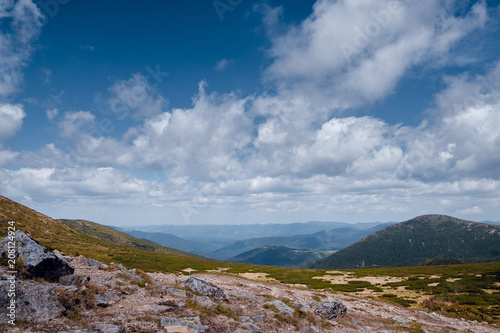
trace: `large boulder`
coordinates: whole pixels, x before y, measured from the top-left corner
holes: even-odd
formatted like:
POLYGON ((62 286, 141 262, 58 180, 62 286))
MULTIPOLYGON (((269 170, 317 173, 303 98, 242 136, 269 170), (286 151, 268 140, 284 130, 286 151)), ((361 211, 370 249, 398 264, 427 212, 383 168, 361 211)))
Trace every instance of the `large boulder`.
POLYGON ((313 312, 324 317, 325 318, 330 320, 336 318, 336 317, 345 315, 348 309, 340 302, 310 302, 305 304, 301 304, 302 306, 301 311, 308 312, 313 312))
MULTIPOLYGON (((17 260, 21 260, 28 274, 32 277, 40 277, 50 281, 56 281, 62 276, 69 275, 74 273, 74 267, 70 264, 57 256, 44 247, 20 230, 15 230, 16 248, 16 256, 17 260)), ((7 236, 0 243, 0 256, 4 258, 8 258, 9 240, 7 236)))
POLYGON ((227 300, 227 296, 222 289, 213 285, 208 282, 190 276, 187 280, 180 284, 181 287, 185 287, 192 291, 192 292, 211 297, 215 299, 223 300, 227 300))
MULTIPOLYGON (((57 292, 50 285, 46 285, 30 281, 22 282, 16 281, 16 290, 15 317, 17 321, 46 321, 58 317, 64 308, 59 302, 57 298, 57 292)), ((6 324, 9 319, 7 315, 9 310, 10 300, 7 292, 0 292, 0 324, 6 324)), ((8 290, 10 281, 2 280, 0 283, 0 291, 8 290)))

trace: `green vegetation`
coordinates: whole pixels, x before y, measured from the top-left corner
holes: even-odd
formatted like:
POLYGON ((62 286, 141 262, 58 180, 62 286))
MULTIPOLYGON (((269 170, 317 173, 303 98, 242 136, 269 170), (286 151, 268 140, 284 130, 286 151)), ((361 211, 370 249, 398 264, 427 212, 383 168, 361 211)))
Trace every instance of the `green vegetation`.
MULTIPOLYGON (((314 268, 338 269, 343 268, 383 267, 417 266, 431 258, 442 258, 440 263, 477 262, 500 261, 500 226, 486 224, 462 220, 447 216, 439 215, 424 215, 408 221, 390 226, 371 234, 358 242, 314 264, 314 268), (442 259, 455 259, 459 261, 443 262, 442 259)), ((430 264, 436 264, 435 260, 430 264)))

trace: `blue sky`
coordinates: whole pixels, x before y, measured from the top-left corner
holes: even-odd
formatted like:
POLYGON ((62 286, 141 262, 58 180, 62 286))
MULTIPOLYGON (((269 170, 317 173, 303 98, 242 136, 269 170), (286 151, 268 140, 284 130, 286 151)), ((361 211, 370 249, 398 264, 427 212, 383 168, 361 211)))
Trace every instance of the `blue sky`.
POLYGON ((134 1, 54 0, 0 0, 0 193, 56 218, 81 218, 112 225, 291 222, 317 220, 332 221, 400 221, 428 213, 446 214, 470 220, 499 220, 500 206, 500 10, 497 1, 329 0, 305 1, 150 1, 142 5, 134 1))

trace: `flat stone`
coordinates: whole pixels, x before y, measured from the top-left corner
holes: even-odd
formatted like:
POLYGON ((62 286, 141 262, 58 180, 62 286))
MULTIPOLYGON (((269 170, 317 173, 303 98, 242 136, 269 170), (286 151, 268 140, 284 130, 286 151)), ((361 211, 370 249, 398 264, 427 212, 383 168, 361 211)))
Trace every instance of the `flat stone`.
POLYGON ((187 298, 187 296, 186 291, 180 289, 172 288, 168 288, 167 291, 168 294, 174 296, 182 298, 187 298))
POLYGON ((185 326, 168 326, 164 328, 164 332, 167 333, 197 333, 197 331, 185 326))
POLYGON ((209 327, 201 324, 200 318, 198 316, 194 317, 182 317, 184 318, 167 317, 161 318, 160 322, 162 326, 183 326, 188 327, 196 331, 197 332, 203 332, 209 328, 209 327))
POLYGON ((284 303, 278 300, 274 300, 276 301, 270 301, 263 304, 273 305, 277 308, 280 313, 285 313, 291 315, 293 315, 294 311, 295 310, 284 303))
POLYGON ((204 308, 209 308, 213 309, 218 307, 217 303, 214 302, 207 296, 195 296, 194 299, 195 302, 199 305, 204 308))

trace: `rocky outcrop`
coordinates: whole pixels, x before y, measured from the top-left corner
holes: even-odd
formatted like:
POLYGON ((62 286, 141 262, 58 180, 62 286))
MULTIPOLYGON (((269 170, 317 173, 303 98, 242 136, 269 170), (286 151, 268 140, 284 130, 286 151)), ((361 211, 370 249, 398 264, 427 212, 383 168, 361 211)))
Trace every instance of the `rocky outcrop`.
POLYGON ((186 288, 192 291, 192 292, 211 297, 215 299, 222 300, 227 300, 227 297, 225 293, 222 289, 215 286, 210 283, 194 277, 189 277, 187 280, 180 284, 180 287, 186 288))
POLYGON ((271 301, 264 303, 264 306, 273 306, 281 313, 291 315, 294 313, 294 309, 290 307, 281 301, 277 300, 273 300, 275 301, 271 301))
MULTIPOLYGON (((17 321, 23 320, 28 321, 44 321, 52 319, 59 316, 61 311, 64 310, 63 306, 58 302, 57 293, 52 285, 45 285, 40 283, 29 281, 17 281, 16 286, 16 313, 15 317, 17 321)), ((7 313, 10 300, 7 293, 3 291, 8 289, 10 282, 9 280, 2 280, 0 283, 0 290, 2 290, 0 294, 0 324, 6 324, 8 320, 7 313)))
MULTIPOLYGON (((70 264, 57 256, 44 247, 20 230, 16 230, 15 234, 16 244, 16 257, 21 260, 27 273, 32 277, 40 277, 52 281, 57 281, 60 277, 74 273, 74 267, 70 264)), ((0 243, 0 256, 7 259, 8 253, 8 246, 9 240, 6 236, 0 243)))

